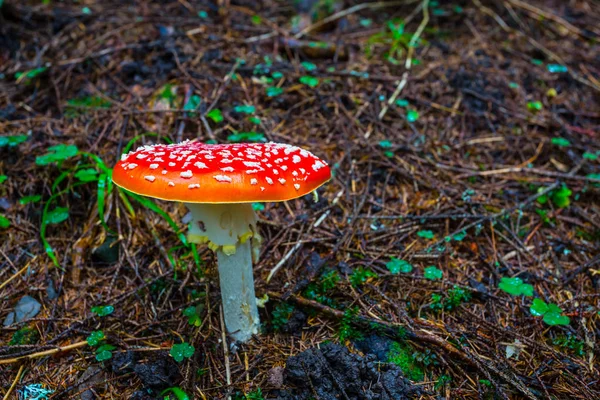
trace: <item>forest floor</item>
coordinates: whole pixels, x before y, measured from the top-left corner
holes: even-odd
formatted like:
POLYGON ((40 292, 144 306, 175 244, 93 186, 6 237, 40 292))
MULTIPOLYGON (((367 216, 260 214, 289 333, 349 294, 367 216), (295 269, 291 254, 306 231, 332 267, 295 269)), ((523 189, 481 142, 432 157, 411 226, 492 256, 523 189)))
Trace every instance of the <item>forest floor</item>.
POLYGON ((151 399, 168 397, 206 399, 599 399, 600 271, 600 8, 594 0, 400 1, 235 1, 93 2, 0 0, 0 359, 0 395, 5 399, 151 399), (261 310, 262 332, 234 353, 223 342, 218 281, 212 251, 185 241, 184 205, 136 197, 113 186, 109 174, 122 153, 143 144, 177 142, 186 139, 217 142, 272 141, 302 146, 330 163, 334 177, 317 194, 284 203, 255 204, 264 243, 255 270, 257 296, 268 300, 261 310))

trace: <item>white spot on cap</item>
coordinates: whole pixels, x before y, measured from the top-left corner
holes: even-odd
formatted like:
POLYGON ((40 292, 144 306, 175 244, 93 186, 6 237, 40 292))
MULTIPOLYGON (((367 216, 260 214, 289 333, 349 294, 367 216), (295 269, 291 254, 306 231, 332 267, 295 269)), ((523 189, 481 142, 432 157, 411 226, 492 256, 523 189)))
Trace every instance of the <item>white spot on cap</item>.
POLYGON ((159 164, 153 163, 155 164, 150 164, 149 167, 151 169, 157 169, 159 166, 159 164))
POLYGON ((156 178, 154 178, 156 177, 152 175, 148 175, 143 177, 145 178, 145 179, 151 182, 154 182, 156 178))
POLYGON ((140 159, 140 160, 145 158, 149 156, 146 154, 141 153, 143 154, 139 154, 135 157, 138 159, 140 159))
POLYGON ((317 171, 322 168, 325 167, 325 163, 324 165, 321 161, 317 161, 312 165, 312 169, 315 171, 317 171))
POLYGON ((191 189, 195 189, 200 187, 200 184, 195 183, 197 184, 192 184, 188 185, 188 188, 191 189))
POLYGON ((301 189, 300 188, 300 185, 298 184, 294 184, 294 188, 297 190, 301 189))
POLYGON ((261 191, 264 191, 266 189, 264 187, 260 187, 261 191))
POLYGON ((282 185, 285 184, 286 180, 283 178, 279 178, 278 180, 282 185))
POLYGON ((128 166, 128 169, 132 170, 138 166, 138 165, 134 163, 130 163, 128 166))
POLYGON ((274 169, 272 170, 275 175, 278 175, 279 173, 277 169, 274 169))
POLYGON ((161 163, 165 161, 160 157, 156 157, 153 161, 154 162, 158 162, 156 163, 160 162, 161 163))
POLYGON ((232 182, 232 178, 228 176, 224 175, 215 175, 214 177, 217 181, 222 182, 232 182))
POLYGON ((227 164, 232 163, 232 160, 227 159, 223 159, 219 162, 227 164))
POLYGON ((191 170, 187 170, 180 173, 180 176, 187 179, 192 177, 193 175, 192 171, 191 170))
POLYGON ((288 167, 285 165, 284 165, 280 167, 283 171, 287 171, 288 167))
POLYGON ((246 174, 254 174, 258 172, 260 170, 256 169, 254 170, 248 170, 247 169, 246 174))
POLYGON ((303 174, 307 173, 305 172, 307 171, 303 168, 299 168, 300 172, 303 174))
POLYGON ((200 169, 203 169, 208 168, 206 164, 202 162, 198 161, 199 162, 195 162, 194 165, 195 166, 200 169))
POLYGON ((128 159, 129 155, 130 154, 122 154, 121 157, 121 161, 126 161, 128 159))
POLYGON ((232 167, 224 167, 219 169, 225 172, 233 172, 234 170, 234 168, 232 167))
POLYGON ((295 154, 292 158, 293 163, 299 163, 301 160, 300 156, 296 155, 295 154))
POLYGON ((168 162, 170 163, 168 164, 171 168, 172 167, 176 166, 176 163, 172 162, 168 162))
POLYGON ((243 164, 248 167, 254 167, 259 168, 261 167, 260 163, 256 162, 247 161, 243 161, 243 164))
POLYGON ((298 177, 298 172, 296 171, 292 171, 292 175, 296 177, 297 175, 298 177))
POLYGON ((167 170, 163 170, 162 173, 163 175, 167 174, 167 170))
POLYGON ((176 185, 172 182, 170 182, 169 181, 168 186, 174 187, 176 185))
POLYGON ((271 185, 273 184, 273 180, 269 177, 264 178, 266 179, 267 183, 271 185))
POLYGON ((256 185, 258 183, 257 179, 253 178, 250 180, 251 185, 256 185))

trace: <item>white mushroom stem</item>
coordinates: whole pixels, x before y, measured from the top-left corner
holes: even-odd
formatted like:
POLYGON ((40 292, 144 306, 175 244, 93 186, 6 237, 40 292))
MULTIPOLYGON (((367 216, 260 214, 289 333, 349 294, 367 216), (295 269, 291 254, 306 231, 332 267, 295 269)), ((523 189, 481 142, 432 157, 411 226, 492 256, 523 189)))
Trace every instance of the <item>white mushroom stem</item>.
POLYGON ((192 215, 188 235, 188 240, 193 243, 208 244, 209 248, 216 252, 217 257, 224 317, 226 328, 230 336, 237 342, 245 342, 258 332, 259 320, 254 287, 253 270, 252 271, 253 255, 257 257, 260 238, 256 230, 256 216, 250 203, 215 204, 185 203, 192 215))

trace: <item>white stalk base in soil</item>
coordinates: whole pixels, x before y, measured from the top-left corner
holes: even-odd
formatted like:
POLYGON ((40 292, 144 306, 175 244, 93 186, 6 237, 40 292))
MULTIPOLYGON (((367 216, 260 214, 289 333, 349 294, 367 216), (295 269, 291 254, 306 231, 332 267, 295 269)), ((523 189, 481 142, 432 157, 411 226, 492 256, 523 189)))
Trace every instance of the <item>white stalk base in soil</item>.
POLYGON ((256 216, 251 204, 247 203, 216 204, 186 203, 192 215, 188 233, 188 240, 194 243, 207 244, 209 248, 216 252, 217 258, 225 326, 231 338, 237 342, 245 342, 258 332, 259 320, 255 295, 252 265, 254 256, 258 255, 258 246, 261 241, 256 229, 256 216))
POLYGON ((223 306, 224 322, 230 336, 237 342, 245 342, 258 332, 259 324, 259 319, 256 301, 253 276, 251 247, 250 242, 246 242, 238 245, 236 253, 232 255, 226 255, 222 250, 217 250, 218 267, 220 280, 220 287, 223 306))

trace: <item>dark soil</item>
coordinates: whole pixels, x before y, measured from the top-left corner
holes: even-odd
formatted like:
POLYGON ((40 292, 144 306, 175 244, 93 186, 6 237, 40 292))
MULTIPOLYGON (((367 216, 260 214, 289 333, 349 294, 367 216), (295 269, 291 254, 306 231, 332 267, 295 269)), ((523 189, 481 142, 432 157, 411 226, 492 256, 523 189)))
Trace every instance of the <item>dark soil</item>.
POLYGON ((399 400, 417 398, 420 394, 420 389, 413 385, 403 377, 402 371, 396 365, 378 363, 375 357, 371 356, 363 357, 352 353, 344 346, 332 343, 326 343, 317 348, 311 348, 287 360, 284 375, 284 383, 292 388, 280 391, 276 398, 280 400, 306 400, 314 398, 325 400, 347 399, 352 400, 366 399, 373 400, 399 400))

